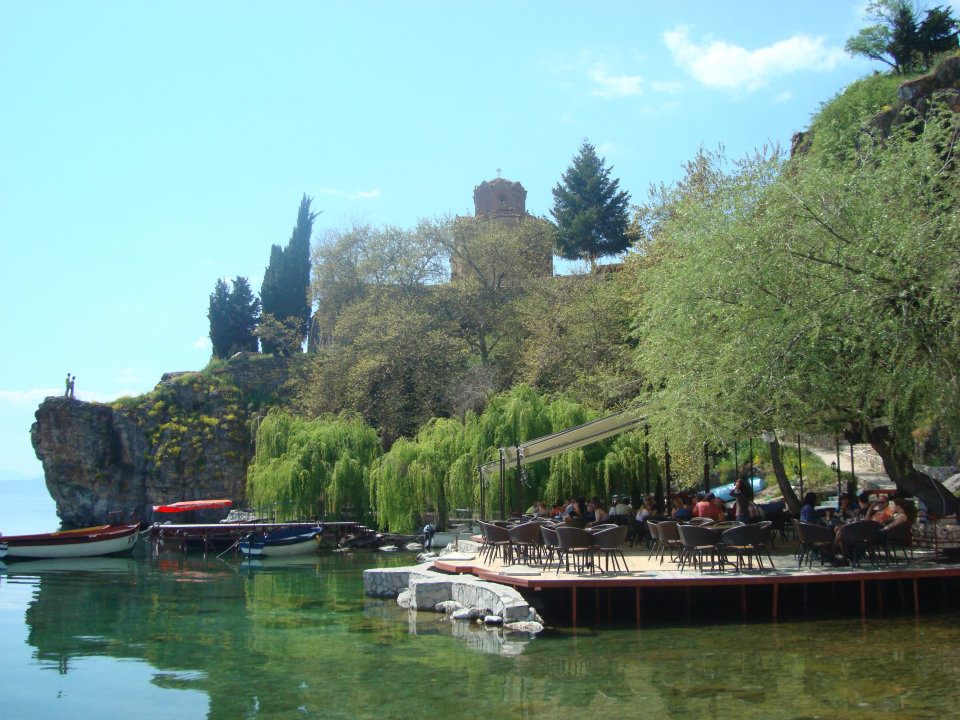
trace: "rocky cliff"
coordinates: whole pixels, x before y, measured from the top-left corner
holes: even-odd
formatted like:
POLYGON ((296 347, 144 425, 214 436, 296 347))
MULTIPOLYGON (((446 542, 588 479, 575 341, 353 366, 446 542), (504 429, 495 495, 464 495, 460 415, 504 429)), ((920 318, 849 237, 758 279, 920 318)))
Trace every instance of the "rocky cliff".
MULTIPOLYGON (((39 406, 31 432, 32 445, 43 466, 46 483, 62 522, 68 526, 81 526, 134 517, 147 523, 153 520, 152 505, 183 500, 226 497, 240 505, 244 504, 246 471, 253 454, 252 421, 266 406, 287 399, 290 372, 300 361, 245 353, 203 372, 166 373, 153 391, 137 398, 123 398, 110 404, 90 403, 62 397, 49 397, 39 406)), ((223 517, 223 511, 193 516, 194 521, 210 521, 223 517)))

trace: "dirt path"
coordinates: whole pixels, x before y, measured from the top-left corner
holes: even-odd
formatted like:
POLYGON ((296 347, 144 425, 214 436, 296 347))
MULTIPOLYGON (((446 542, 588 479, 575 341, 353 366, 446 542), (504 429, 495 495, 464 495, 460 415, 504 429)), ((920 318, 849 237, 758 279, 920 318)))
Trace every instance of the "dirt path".
MULTIPOLYGON (((853 468, 854 473, 861 487, 884 487, 891 484, 889 477, 884 473, 869 469, 861 459, 857 458, 855 453, 853 468)), ((837 463, 837 456, 836 449, 829 449, 807 446, 806 449, 818 456, 826 464, 837 463)), ((840 471, 846 473, 851 473, 851 458, 849 445, 840 445, 840 471)))

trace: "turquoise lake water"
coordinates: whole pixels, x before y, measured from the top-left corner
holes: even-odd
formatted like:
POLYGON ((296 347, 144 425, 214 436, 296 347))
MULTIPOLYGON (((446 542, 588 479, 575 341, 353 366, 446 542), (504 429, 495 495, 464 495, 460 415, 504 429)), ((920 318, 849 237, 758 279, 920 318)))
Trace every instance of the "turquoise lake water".
POLYGON ((364 598, 361 571, 368 566, 409 563, 412 557, 373 553, 327 554, 290 564, 250 566, 208 558, 112 559, 10 563, 0 576, 0 705, 4 718, 102 718, 104 712, 138 718, 402 718, 583 718, 588 716, 686 718, 953 718, 960 670, 960 632, 955 615, 881 620, 649 628, 551 629, 536 638, 439 620, 433 613, 409 613, 392 602, 364 598))
MULTIPOLYGON (((960 625, 957 614, 902 618, 739 625, 585 629, 551 628, 536 638, 439 620, 433 613, 408 613, 391 601, 363 597, 363 568, 412 563, 412 557, 379 553, 325 554, 290 564, 243 565, 235 560, 167 555, 158 560, 122 558, 12 563, 0 569, 0 718, 102 719, 105 713, 132 718, 272 719, 277 718, 492 720, 501 718, 572 719, 611 717, 778 719, 822 718, 905 719, 954 717, 960 668, 960 625)), ((49 498, 37 500, 37 483, 13 484, 0 481, 0 529, 8 534, 51 530, 57 525, 49 498)))

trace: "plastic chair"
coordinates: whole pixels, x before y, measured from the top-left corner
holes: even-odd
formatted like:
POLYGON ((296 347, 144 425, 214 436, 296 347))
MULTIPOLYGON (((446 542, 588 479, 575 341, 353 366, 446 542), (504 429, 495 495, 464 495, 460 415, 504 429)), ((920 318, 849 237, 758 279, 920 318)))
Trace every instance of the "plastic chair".
POLYGON ((719 545, 721 541, 721 534, 709 528, 696 525, 685 524, 677 526, 681 544, 679 568, 681 572, 689 561, 702 572, 705 558, 709 554, 711 568, 717 567, 719 559, 721 565, 722 561, 719 545))
MULTIPOLYGON (((745 566, 744 559, 748 560, 747 565, 752 571, 754 558, 756 558, 758 569, 762 571, 764 567, 762 558, 765 546, 769 538, 769 527, 761 524, 751 524, 732 528, 723 532, 722 537, 724 551, 728 556, 732 554, 736 556, 735 565, 738 572, 742 572, 745 566)), ((773 568, 772 559, 768 557, 773 568)))
POLYGON ((559 573, 561 559, 567 560, 565 554, 560 547, 555 526, 545 525, 541 525, 540 530, 543 543, 543 548, 546 556, 544 564, 549 565, 551 561, 552 563, 555 553, 557 557, 557 573, 559 573))
POLYGON ((798 521, 796 527, 800 541, 800 548, 798 552, 798 564, 802 567, 804 560, 808 560, 808 566, 812 567, 813 556, 816 555, 821 561, 822 566, 826 560, 833 560, 835 556, 834 549, 834 542, 835 536, 832 528, 798 521))
POLYGON ((620 563, 617 556, 623 560, 622 572, 627 572, 627 563, 622 548, 626 540, 629 528, 625 525, 621 525, 593 534, 594 549, 598 554, 603 553, 605 562, 604 572, 609 572, 610 558, 613 557, 615 571, 621 571, 620 563))
POLYGON ((509 564, 512 559, 512 545, 509 534, 509 530, 505 527, 480 521, 480 525, 484 538, 484 544, 486 548, 486 561, 494 561, 499 553, 504 564, 509 564))
POLYGON ((879 524, 871 520, 861 520, 842 526, 840 533, 840 542, 844 557, 849 561, 851 565, 859 567, 863 557, 869 557, 873 565, 878 564, 877 547, 881 541, 879 524))
POLYGON ((662 565, 666 551, 669 549, 672 561, 676 559, 682 544, 681 537, 678 530, 678 524, 676 521, 669 520, 657 523, 657 530, 660 546, 660 562, 662 565))
POLYGON ((575 570, 580 575, 588 566, 592 575, 594 568, 594 536, 582 528, 564 526, 556 528, 556 530, 560 547, 567 557, 568 561, 572 556, 575 570))
POLYGON ((891 528, 886 528, 880 531, 880 540, 888 564, 892 557, 895 562, 897 561, 897 549, 902 550, 904 562, 910 565, 913 548, 911 527, 905 523, 891 528))
POLYGON ((522 556, 524 564, 529 564, 531 557, 535 557, 538 565, 541 557, 541 524, 531 521, 511 528, 507 531, 511 545, 511 552, 519 563, 522 556))

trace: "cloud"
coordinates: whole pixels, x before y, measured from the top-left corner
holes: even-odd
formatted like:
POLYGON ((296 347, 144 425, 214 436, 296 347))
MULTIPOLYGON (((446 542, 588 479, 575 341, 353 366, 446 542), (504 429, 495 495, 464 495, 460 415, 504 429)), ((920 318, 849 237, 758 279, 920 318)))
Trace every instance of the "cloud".
POLYGON ((595 96, 607 98, 614 98, 636 96, 642 94, 643 78, 638 75, 621 75, 617 76, 607 74, 605 70, 600 67, 596 67, 588 72, 588 76, 598 85, 590 94, 595 96))
POLYGON ((208 336, 200 336, 193 342, 192 346, 194 349, 207 350, 211 348, 212 344, 208 336))
POLYGON ((780 103, 784 103, 790 101, 793 97, 793 93, 789 91, 785 91, 780 93, 774 97, 774 102, 780 103))
POLYGON ((751 50, 720 40, 713 40, 701 45, 690 39, 688 27, 679 26, 663 33, 663 39, 677 64, 697 80, 707 86, 730 90, 752 92, 764 86, 775 77, 794 72, 812 70, 819 71, 830 70, 849 59, 842 48, 825 46, 823 37, 796 35, 768 46, 751 50))
POLYGON ((0 390, 0 404, 20 406, 36 405, 45 398, 49 396, 58 396, 63 394, 64 388, 37 388, 26 390, 0 390))
POLYGON ((319 187, 316 192, 322 195, 341 197, 352 200, 363 200, 376 199, 380 197, 381 192, 377 187, 369 190, 362 190, 350 192, 335 188, 327 187, 319 187))

